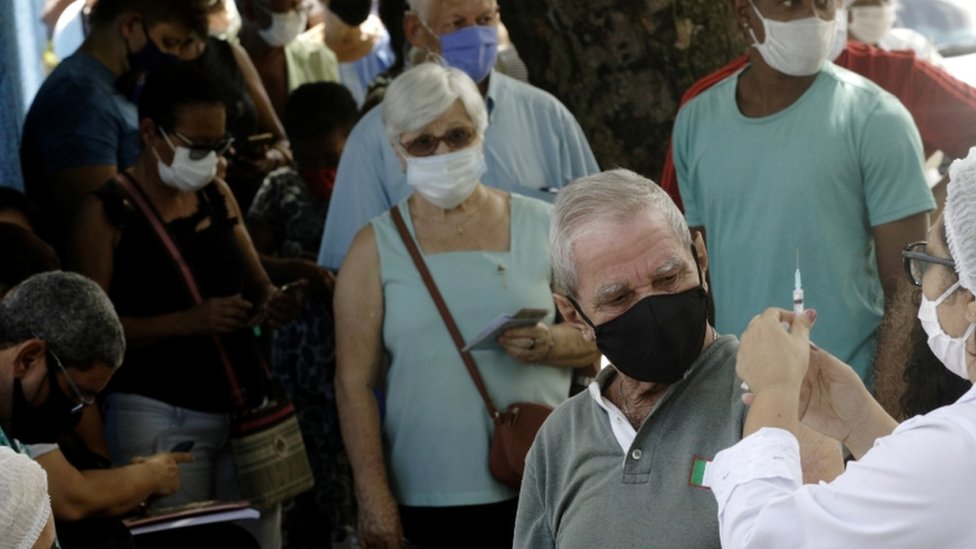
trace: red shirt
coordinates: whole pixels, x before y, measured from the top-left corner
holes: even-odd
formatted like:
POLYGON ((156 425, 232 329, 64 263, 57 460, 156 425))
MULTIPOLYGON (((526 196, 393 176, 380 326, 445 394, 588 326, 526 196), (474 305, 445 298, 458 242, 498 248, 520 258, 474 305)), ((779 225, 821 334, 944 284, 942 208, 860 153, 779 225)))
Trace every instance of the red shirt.
MULTIPOLYGON (((939 150, 951 158, 964 158, 976 141, 976 89, 956 79, 938 67, 916 58, 913 51, 887 51, 855 41, 849 41, 846 48, 833 63, 864 76, 898 98, 912 115, 921 136, 926 157, 939 150)), ((686 91, 681 100, 682 105, 746 66, 748 62, 748 55, 744 54, 717 71, 699 80, 686 91)), ((680 197, 670 143, 659 183, 683 212, 683 204, 680 197)))

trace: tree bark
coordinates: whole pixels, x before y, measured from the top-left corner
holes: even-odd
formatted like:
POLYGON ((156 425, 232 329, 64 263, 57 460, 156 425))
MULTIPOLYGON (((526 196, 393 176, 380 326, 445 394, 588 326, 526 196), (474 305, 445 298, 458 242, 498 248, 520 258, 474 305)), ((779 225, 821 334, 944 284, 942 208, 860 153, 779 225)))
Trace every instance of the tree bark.
POLYGON ((587 136, 602 169, 624 167, 658 180, 681 95, 694 82, 745 51, 748 42, 732 16, 729 0, 597 0, 586 2, 571 0, 499 0, 503 20, 520 55, 528 67, 531 83, 554 94, 573 112, 587 136))

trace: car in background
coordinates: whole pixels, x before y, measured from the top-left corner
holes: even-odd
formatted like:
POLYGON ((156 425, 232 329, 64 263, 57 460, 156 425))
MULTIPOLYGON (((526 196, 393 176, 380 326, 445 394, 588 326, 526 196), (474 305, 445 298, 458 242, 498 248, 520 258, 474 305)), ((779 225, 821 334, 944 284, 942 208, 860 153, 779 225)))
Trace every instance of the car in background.
POLYGON ((909 28, 927 38, 935 47, 943 58, 942 65, 948 72, 971 85, 976 87, 976 0, 897 0, 899 4, 898 11, 898 20, 895 26, 909 28))

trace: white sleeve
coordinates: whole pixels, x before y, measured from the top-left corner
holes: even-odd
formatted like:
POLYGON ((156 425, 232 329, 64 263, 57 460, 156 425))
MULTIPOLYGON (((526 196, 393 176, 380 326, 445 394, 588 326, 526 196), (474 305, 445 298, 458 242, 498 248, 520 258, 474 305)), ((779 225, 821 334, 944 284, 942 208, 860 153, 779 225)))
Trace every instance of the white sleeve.
POLYGON ((976 497, 976 467, 971 463, 976 453, 976 432, 972 426, 945 416, 901 425, 891 436, 880 439, 861 461, 850 463, 846 472, 830 484, 800 485, 798 444, 790 433, 776 429, 763 429, 717 455, 707 472, 706 483, 710 483, 718 504, 720 535, 723 548, 750 548, 789 547, 793 549, 836 547, 874 547, 914 549, 924 547, 976 547, 976 523, 971 516, 976 497))

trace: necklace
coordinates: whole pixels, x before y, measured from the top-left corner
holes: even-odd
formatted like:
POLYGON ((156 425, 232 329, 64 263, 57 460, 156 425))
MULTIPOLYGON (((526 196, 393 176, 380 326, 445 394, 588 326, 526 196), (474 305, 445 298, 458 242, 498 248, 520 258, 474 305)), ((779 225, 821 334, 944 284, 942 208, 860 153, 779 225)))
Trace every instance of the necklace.
POLYGON ((424 216, 417 216, 421 219, 425 221, 437 223, 444 225, 453 226, 456 232, 456 237, 461 237, 464 233, 464 226, 480 212, 489 201, 489 197, 486 192, 483 199, 475 208, 462 218, 459 220, 448 220, 432 218, 424 216))
MULTIPOLYGON (((627 399, 623 390, 623 380, 621 379, 618 384, 618 393, 621 401, 623 413, 631 424, 635 429, 639 428, 641 418, 636 417, 630 410, 627 404, 627 399)), ((638 399, 638 404, 640 404, 640 396, 638 399)))

